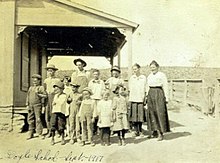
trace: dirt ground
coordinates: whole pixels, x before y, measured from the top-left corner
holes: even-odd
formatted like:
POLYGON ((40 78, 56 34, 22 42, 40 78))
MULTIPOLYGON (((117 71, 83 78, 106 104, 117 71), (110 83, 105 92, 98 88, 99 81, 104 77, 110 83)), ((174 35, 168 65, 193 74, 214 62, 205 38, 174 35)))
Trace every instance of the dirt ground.
MULTIPOLYGON (((66 145, 62 146, 60 143, 60 138, 54 139, 57 143, 53 146, 50 145, 50 139, 41 140, 40 138, 36 138, 26 141, 27 133, 18 133, 19 129, 15 128, 13 132, 6 132, 0 133, 0 140, 1 144, 0 149, 0 163, 31 163, 29 162, 50 163, 54 162, 61 163, 84 162, 105 162, 109 163, 124 162, 163 163, 196 162, 205 162, 209 163, 220 162, 220 141, 219 137, 220 133, 220 120, 208 117, 199 112, 188 107, 184 107, 178 104, 169 104, 169 116, 172 132, 165 134, 164 140, 160 142, 155 139, 147 139, 146 136, 142 138, 138 137, 136 138, 132 138, 131 133, 127 133, 126 138, 126 146, 117 146, 117 136, 111 136, 111 146, 101 146, 96 136, 96 146, 92 147, 89 145, 82 147, 78 144, 71 145, 68 138, 66 141, 66 145)), ((147 129, 146 124, 142 128, 147 129)))

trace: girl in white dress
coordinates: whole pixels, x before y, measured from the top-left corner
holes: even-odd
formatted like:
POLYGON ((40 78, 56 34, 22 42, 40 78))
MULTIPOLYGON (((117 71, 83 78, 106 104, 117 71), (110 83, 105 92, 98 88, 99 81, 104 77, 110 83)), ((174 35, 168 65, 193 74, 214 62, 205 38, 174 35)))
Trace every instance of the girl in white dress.
POLYGON ((110 144, 110 128, 113 124, 112 113, 112 100, 109 99, 110 93, 107 91, 103 93, 103 98, 102 100, 98 102, 97 108, 98 120, 98 126, 100 131, 100 135, 101 145, 103 145, 104 147, 105 141, 104 143, 103 139, 105 135, 107 136, 107 140, 106 143, 108 147, 110 144))

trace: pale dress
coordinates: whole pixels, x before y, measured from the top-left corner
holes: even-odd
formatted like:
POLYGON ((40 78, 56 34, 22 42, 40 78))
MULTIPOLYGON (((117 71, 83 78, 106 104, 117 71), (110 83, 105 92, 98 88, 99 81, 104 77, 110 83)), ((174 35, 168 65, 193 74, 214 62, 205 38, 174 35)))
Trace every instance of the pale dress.
POLYGON ((100 128, 107 127, 111 127, 113 125, 112 118, 112 100, 106 100, 108 101, 102 100, 98 102, 97 107, 97 112, 99 116, 98 124, 97 124, 100 128))

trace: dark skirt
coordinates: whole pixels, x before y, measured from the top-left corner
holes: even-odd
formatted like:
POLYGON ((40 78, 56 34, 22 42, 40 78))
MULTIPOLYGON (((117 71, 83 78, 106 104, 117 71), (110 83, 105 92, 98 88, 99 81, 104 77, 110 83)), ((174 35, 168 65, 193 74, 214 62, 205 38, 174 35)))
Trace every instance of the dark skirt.
POLYGON ((148 91, 147 106, 148 106, 147 115, 148 128, 151 132, 152 131, 158 130, 163 133, 171 131, 170 130, 168 115, 165 98, 163 89, 159 87, 154 87, 156 88, 150 88, 149 93, 148 91))
POLYGON ((128 120, 131 122, 146 122, 146 116, 145 112, 144 105, 143 103, 131 102, 128 104, 130 105, 129 108, 130 108, 128 112, 128 120))

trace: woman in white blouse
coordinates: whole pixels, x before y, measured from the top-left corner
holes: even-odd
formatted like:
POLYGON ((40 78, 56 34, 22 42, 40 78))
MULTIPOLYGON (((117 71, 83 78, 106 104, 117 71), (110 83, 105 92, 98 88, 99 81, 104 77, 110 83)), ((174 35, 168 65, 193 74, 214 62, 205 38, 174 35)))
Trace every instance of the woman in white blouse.
POLYGON ((156 61, 152 61, 150 64, 151 74, 147 77, 148 93, 147 97, 148 115, 148 127, 150 131, 150 136, 148 137, 153 137, 156 130, 158 137, 158 141, 164 140, 163 139, 163 133, 171 131, 170 130, 167 109, 166 105, 168 102, 168 85, 167 78, 165 74, 161 72, 159 72, 159 65, 156 61))
POLYGON ((142 123, 145 122, 146 122, 146 118, 145 114, 144 105, 146 94, 146 79, 145 75, 141 74, 140 71, 140 65, 136 63, 137 64, 134 64, 132 68, 133 70, 133 74, 130 78, 128 83, 129 93, 129 101, 130 107, 128 115, 129 117, 129 121, 133 123, 132 124, 135 130, 134 136, 144 136, 142 130, 142 123))

